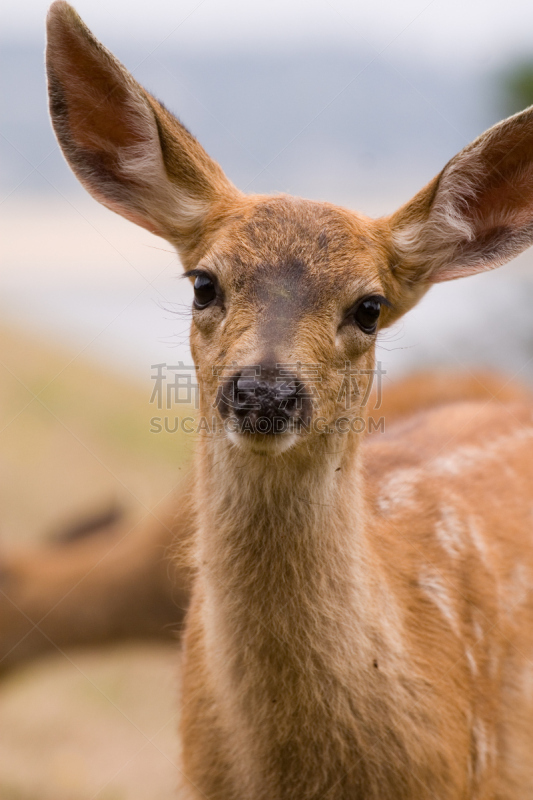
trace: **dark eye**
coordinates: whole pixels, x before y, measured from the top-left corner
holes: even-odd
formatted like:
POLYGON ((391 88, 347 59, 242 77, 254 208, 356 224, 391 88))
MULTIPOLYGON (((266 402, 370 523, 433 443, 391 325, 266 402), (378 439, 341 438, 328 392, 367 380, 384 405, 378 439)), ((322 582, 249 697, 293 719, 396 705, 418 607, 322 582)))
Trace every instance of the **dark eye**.
POLYGON ((371 334, 375 332, 379 318, 383 299, 377 296, 371 296, 362 300, 354 311, 353 316, 356 323, 364 333, 371 334))
POLYGON ((214 282, 210 276, 206 274, 201 274, 196 276, 194 284, 194 304, 196 308, 201 309, 205 308, 215 300, 217 296, 216 287, 214 282))

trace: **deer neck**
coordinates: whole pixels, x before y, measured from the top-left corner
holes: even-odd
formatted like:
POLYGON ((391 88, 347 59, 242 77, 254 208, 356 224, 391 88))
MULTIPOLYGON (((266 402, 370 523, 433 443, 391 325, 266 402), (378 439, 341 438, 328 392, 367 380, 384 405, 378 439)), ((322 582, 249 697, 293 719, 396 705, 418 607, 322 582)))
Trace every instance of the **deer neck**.
POLYGON ((360 437, 354 435, 339 442, 325 441, 303 459, 291 451, 276 458, 264 458, 243 453, 223 440, 203 452, 199 463, 199 476, 203 496, 208 498, 204 508, 199 509, 200 526, 199 555, 213 626, 230 638, 257 633, 256 640, 265 643, 265 637, 304 651, 325 651, 330 638, 335 658, 339 659, 339 641, 343 641, 351 654, 375 641, 383 611, 376 599, 376 586, 387 595, 387 589, 369 544, 370 517, 366 507, 360 467, 360 437))
POLYGON ((200 509, 198 593, 203 644, 213 701, 224 738, 236 756, 234 777, 241 796, 273 800, 287 796, 286 786, 295 786, 293 797, 325 797, 324 787, 342 775, 350 775, 337 797, 394 798, 398 770, 390 769, 390 793, 372 793, 370 784, 360 772, 353 773, 354 753, 365 757, 367 732, 372 730, 385 745, 379 761, 387 772, 391 741, 400 741, 401 730, 395 714, 401 641, 398 610, 370 546, 371 521, 365 506, 360 469, 358 440, 340 443, 326 442, 304 463, 290 453, 271 460, 251 459, 223 442, 201 456, 198 475, 206 501, 200 509), (374 695, 379 685, 380 699, 374 695))

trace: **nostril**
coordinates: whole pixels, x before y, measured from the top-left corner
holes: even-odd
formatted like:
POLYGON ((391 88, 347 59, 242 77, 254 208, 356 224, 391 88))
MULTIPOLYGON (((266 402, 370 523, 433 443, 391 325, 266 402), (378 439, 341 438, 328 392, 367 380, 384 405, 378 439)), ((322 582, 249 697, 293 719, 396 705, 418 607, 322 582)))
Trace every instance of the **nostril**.
POLYGON ((297 400, 296 396, 292 395, 294 396, 288 397, 285 401, 285 406, 286 410, 291 412, 297 409, 297 400))
POLYGON ((237 391, 247 394, 250 394, 254 392, 257 386, 257 382, 254 378, 246 377, 241 377, 236 381, 237 391))
POLYGON ((258 395, 259 383, 253 378, 245 376, 239 378, 236 382, 236 389, 233 406, 235 411, 238 416, 245 416, 250 409, 258 407, 260 403, 258 400, 258 395))

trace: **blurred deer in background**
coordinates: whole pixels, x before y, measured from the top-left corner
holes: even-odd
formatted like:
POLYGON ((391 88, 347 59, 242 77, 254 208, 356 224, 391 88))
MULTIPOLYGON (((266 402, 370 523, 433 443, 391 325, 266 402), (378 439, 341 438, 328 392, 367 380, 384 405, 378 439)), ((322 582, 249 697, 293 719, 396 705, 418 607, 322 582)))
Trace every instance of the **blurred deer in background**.
POLYGON ((473 399, 421 409, 370 442, 352 421, 366 419, 363 391, 352 391, 347 409, 343 389, 346 369, 369 380, 374 369, 376 334, 406 313, 433 284, 499 266, 533 243, 533 110, 501 122, 460 153, 413 200, 390 217, 374 220, 332 205, 283 196, 245 196, 236 189, 185 128, 97 42, 68 3, 55 2, 49 14, 47 61, 52 121, 65 157, 82 183, 103 204, 175 245, 195 289, 190 345, 199 371, 202 416, 219 415, 217 431, 199 438, 194 474, 185 492, 189 506, 180 524, 190 527, 191 564, 184 581, 192 586, 184 634, 183 713, 183 797, 266 800, 520 799, 533 798, 533 458, 533 404, 513 401, 513 390, 497 404, 473 399), (312 364, 320 368, 319 392, 297 367, 312 364), (233 365, 221 384, 215 366, 233 365))

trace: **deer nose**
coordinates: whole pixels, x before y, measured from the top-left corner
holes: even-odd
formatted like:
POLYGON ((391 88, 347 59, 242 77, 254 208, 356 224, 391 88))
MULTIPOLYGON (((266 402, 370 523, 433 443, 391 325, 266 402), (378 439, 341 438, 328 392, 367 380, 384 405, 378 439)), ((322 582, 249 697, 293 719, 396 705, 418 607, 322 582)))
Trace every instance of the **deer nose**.
POLYGON ((245 367, 229 379, 224 388, 225 403, 221 410, 224 416, 233 416, 238 420, 243 431, 254 433, 283 433, 294 428, 296 424, 308 416, 310 407, 305 385, 295 375, 269 367, 245 367))

